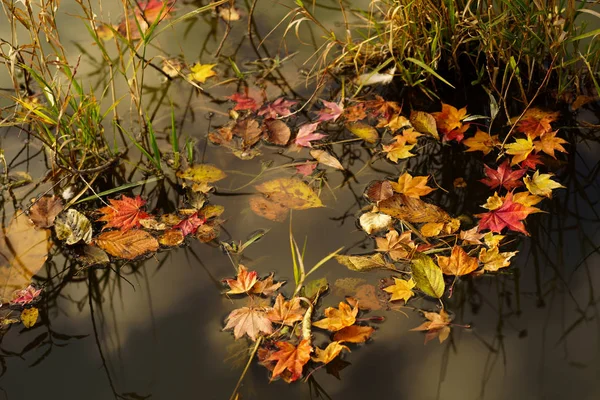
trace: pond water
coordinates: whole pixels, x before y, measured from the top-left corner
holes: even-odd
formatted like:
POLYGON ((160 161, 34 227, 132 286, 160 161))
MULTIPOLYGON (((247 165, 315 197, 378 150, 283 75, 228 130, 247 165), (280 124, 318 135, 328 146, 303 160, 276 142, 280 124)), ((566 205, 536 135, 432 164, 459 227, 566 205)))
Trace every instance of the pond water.
MULTIPOLYGON (((598 307, 600 284, 600 206, 600 146, 598 129, 582 123, 600 125, 600 104, 592 103, 574 113, 563 109, 563 134, 569 141, 568 154, 556 168, 558 179, 565 187, 542 205, 546 213, 533 215, 526 221, 531 237, 519 236, 513 247, 520 252, 509 269, 499 273, 459 279, 445 307, 455 316, 453 322, 471 328, 453 327, 449 339, 440 344, 435 340, 423 345, 423 333, 408 331, 422 323, 422 316, 413 308, 434 309, 438 304, 422 296, 404 310, 379 309, 364 313, 360 317, 383 316, 386 321, 369 324, 377 329, 367 344, 352 345, 342 359, 350 364, 335 377, 320 369, 306 382, 269 381, 269 372, 254 361, 247 372, 240 390, 240 399, 362 399, 368 396, 414 399, 600 399, 600 318, 598 307)), ((14 325, 1 337, 0 358, 5 371, 0 380, 0 399, 31 399, 187 398, 229 399, 246 364, 246 357, 253 344, 223 331, 225 316, 243 303, 225 296, 222 279, 234 277, 237 271, 216 241, 206 244, 191 240, 186 247, 160 252, 146 260, 75 272, 69 252, 55 247, 37 282, 47 285, 40 307, 42 318, 31 330, 14 325)), ((181 87, 173 93, 181 133, 196 140, 196 161, 213 164, 229 174, 210 196, 210 202, 226 207, 220 241, 244 241, 258 230, 269 231, 244 251, 241 262, 264 277, 273 271, 277 280, 287 280, 282 293, 292 295, 294 281, 289 239, 290 226, 299 245, 306 244, 305 265, 312 265, 342 245, 344 254, 365 254, 374 250, 376 243, 359 228, 356 220, 367 203, 362 194, 372 180, 395 179, 406 170, 419 175, 432 175, 442 188, 429 198, 453 215, 479 213, 488 193, 476 180, 482 176, 481 153, 465 153, 454 146, 432 146, 408 161, 396 165, 372 155, 370 148, 355 141, 333 145, 332 149, 347 171, 320 167, 327 182, 320 193, 324 208, 296 211, 283 223, 269 221, 251 212, 247 199, 255 192, 254 183, 291 174, 294 169, 275 167, 310 158, 307 148, 295 153, 275 146, 261 145, 262 156, 242 162, 225 148, 206 143, 206 135, 211 128, 225 123, 230 105, 220 100, 238 90, 233 85, 211 88, 208 96, 198 96, 181 82, 181 87), (462 176, 468 183, 467 188, 453 188, 452 182, 462 176), (267 162, 270 168, 258 177, 267 162)), ((32 141, 22 152, 24 138, 14 128, 2 132, 0 143, 12 171, 27 171, 37 183, 47 174, 47 164, 40 146, 32 141)), ((381 288, 381 280, 390 278, 390 272, 354 273, 332 259, 315 273, 314 279, 325 277, 331 286, 316 312, 338 304, 345 296, 334 286, 338 279, 357 278, 381 288)), ((132 189, 148 200, 147 210, 171 212, 183 203, 180 189, 166 179, 132 189)), ((96 182, 100 191, 147 177, 134 169, 141 156, 132 151, 122 166, 96 182)), ((302 85, 298 72, 302 65, 294 60, 280 68, 282 89, 269 85, 270 99, 282 94, 291 97, 290 89, 302 96, 311 92, 302 85)), ((16 205, 7 195, 1 211, 5 222, 31 198, 53 188, 50 182, 15 188, 16 205)), ((234 29, 224 51, 232 55, 239 44, 245 53, 240 59, 256 59, 242 29, 234 29)), ((444 102, 466 106, 473 115, 487 112, 483 102, 460 92, 444 102)), ((206 37, 214 20, 209 18, 193 24, 189 36, 206 37)), ((198 43, 188 38, 178 44, 164 43, 167 48, 181 44, 184 55, 198 53, 198 43)), ((170 125, 170 115, 157 113, 158 132, 170 125)), ((328 335, 313 331, 316 345, 327 342, 328 335)), ((256 13, 266 15, 272 6, 259 3, 256 13)), ((280 34, 265 45, 275 53, 280 34)), ((162 85, 157 75, 148 85, 162 85)), ((286 14, 280 9, 272 21, 286 14)), ((163 136, 159 144, 163 148, 168 145, 163 136)), ((259 31, 268 32, 267 22, 259 31)), ((211 50, 219 43, 209 41, 211 50)), ((76 41, 84 47, 89 41, 76 41)))

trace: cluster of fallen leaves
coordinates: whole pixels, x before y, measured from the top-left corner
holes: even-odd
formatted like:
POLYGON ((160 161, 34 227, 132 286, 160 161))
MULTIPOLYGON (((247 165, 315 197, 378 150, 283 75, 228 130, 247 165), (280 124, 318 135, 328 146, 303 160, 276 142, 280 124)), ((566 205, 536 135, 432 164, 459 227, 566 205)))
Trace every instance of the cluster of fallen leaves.
POLYGON ((257 271, 250 271, 244 266, 239 264, 236 278, 223 280, 229 289, 224 293, 229 296, 241 296, 246 299, 246 305, 235 309, 227 316, 224 330, 232 329, 236 340, 245 336, 252 341, 260 341, 256 354, 260 363, 272 372, 271 379, 279 377, 288 383, 297 380, 307 373, 309 369, 315 370, 324 367, 330 373, 339 378, 339 371, 348 364, 341 359, 341 351, 349 351, 348 343, 363 343, 368 340, 374 331, 372 327, 357 324, 359 309, 358 301, 351 299, 352 305, 342 301, 337 308, 329 307, 324 310, 324 317, 315 321, 314 313, 320 294, 327 290, 327 281, 322 279, 307 283, 298 294, 287 300, 281 293, 277 293, 285 282, 275 282, 272 274, 263 279, 259 279, 257 271), (314 345, 312 331, 314 327, 331 333, 332 339, 323 349, 314 345))

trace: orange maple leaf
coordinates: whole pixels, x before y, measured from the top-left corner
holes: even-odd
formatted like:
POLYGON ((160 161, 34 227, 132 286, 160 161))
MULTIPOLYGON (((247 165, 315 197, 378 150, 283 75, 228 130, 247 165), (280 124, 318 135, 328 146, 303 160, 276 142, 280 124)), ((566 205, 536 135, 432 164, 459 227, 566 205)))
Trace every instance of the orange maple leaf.
POLYGON ((248 293, 253 287, 257 282, 258 279, 256 271, 248 271, 246 267, 240 264, 238 271, 237 279, 225 279, 224 281, 229 285, 230 289, 226 294, 235 294, 248 293))
POLYGON ((296 380, 302 376, 302 371, 304 366, 310 359, 310 354, 313 350, 309 340, 305 339, 300 342, 297 347, 288 342, 279 341, 274 344, 279 348, 279 350, 270 355, 265 361, 277 361, 277 363, 273 370, 272 380, 287 370, 291 372, 290 382, 296 380))
POLYGON ((429 176, 416 176, 414 177, 406 172, 399 177, 397 182, 391 182, 392 187, 395 192, 406 195, 408 197, 419 198, 428 194, 435 190, 435 188, 432 188, 426 185, 428 180, 429 176))
POLYGON ((267 318, 265 309, 261 307, 242 307, 231 312, 226 319, 227 323, 223 330, 234 328, 234 335, 236 340, 246 334, 254 341, 261 332, 268 335, 272 333, 273 329, 271 321, 267 318))
POLYGON ((139 209, 146 203, 139 195, 134 198, 123 196, 120 200, 112 199, 108 199, 111 205, 98 209, 98 212, 105 214, 96 220, 98 221, 108 222, 102 229, 111 228, 118 228, 123 231, 126 231, 140 226, 139 221, 150 217, 150 215, 139 209))
POLYGON ((490 134, 482 131, 478 129, 473 137, 471 137, 463 141, 463 144, 469 148, 465 151, 467 152, 481 151, 485 155, 489 154, 493 150, 496 145, 500 144, 498 140, 498 135, 491 136, 490 134))
POLYGON ((554 158, 556 158, 554 154, 555 150, 560 152, 567 153, 562 144, 569 143, 562 138, 556 137, 557 131, 548 131, 550 132, 545 132, 540 135, 540 140, 534 142, 534 146, 537 153, 541 151, 549 155, 554 158))
POLYGON ((454 246, 451 253, 450 257, 442 256, 437 256, 438 264, 444 274, 458 276, 466 275, 474 271, 478 268, 478 263, 477 258, 471 257, 459 246, 454 246))
POLYGON ((293 325, 293 323, 299 321, 303 318, 305 311, 300 305, 300 298, 296 297, 289 301, 286 301, 284 297, 279 293, 273 307, 268 313, 267 316, 272 322, 277 322, 286 325, 293 325))
POLYGON ((450 332, 450 328, 449 326, 451 319, 447 313, 442 309, 439 313, 431 312, 423 312, 423 314, 429 321, 422 324, 418 327, 411 329, 411 331, 427 331, 425 338, 425 344, 436 337, 438 337, 440 343, 441 343, 448 338, 450 332))
POLYGON ((516 130, 519 132, 524 133, 531 139, 535 139, 544 133, 552 130, 551 123, 557 119, 559 112, 547 112, 536 108, 532 108, 527 110, 516 126, 516 130))
POLYGON ((341 302, 339 304, 339 310, 332 307, 325 309, 324 313, 327 318, 321 320, 313 323, 313 325, 319 328, 326 329, 333 332, 341 330, 341 329, 354 324, 358 313, 358 308, 356 305, 352 310, 347 303, 341 302))

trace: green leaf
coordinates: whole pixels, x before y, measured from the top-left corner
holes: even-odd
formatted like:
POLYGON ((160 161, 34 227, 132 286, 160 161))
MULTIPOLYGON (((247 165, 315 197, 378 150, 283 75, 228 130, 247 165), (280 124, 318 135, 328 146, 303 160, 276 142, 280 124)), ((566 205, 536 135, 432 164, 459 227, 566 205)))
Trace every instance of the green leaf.
POLYGON ((440 299, 444 292, 445 288, 442 271, 429 256, 421 253, 416 253, 412 260, 412 269, 413 279, 415 280, 417 288, 427 295, 440 299))
POLYGON ((304 293, 304 297, 310 299, 325 292, 328 288, 328 283, 327 278, 321 278, 310 281, 305 285, 303 289, 304 293))

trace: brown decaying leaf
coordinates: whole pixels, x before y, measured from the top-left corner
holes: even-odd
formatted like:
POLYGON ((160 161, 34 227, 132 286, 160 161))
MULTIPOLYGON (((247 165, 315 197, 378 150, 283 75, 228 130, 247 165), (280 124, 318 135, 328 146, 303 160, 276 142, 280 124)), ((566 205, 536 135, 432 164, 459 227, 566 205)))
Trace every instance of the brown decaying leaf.
POLYGON ((387 233, 385 238, 380 237, 376 237, 377 251, 385 252, 389 254, 392 259, 396 261, 402 259, 410 258, 410 254, 417 248, 411 238, 411 231, 405 231, 400 236, 396 230, 391 230, 387 233))
POLYGON ((451 319, 447 313, 442 309, 439 313, 431 312, 423 312, 423 314, 429 321, 422 324, 418 327, 411 329, 411 331, 427 331, 425 338, 425 344, 436 337, 438 337, 440 343, 446 340, 450 332, 450 325, 451 319))
POLYGON ((248 118, 238 121, 233 129, 233 134, 241 138, 243 143, 242 144, 243 148, 247 148, 257 143, 260 139, 262 132, 257 121, 253 119, 248 118))
POLYGON ((279 341, 275 343, 280 350, 272 354, 266 361, 277 361, 277 363, 273 370, 272 380, 286 370, 290 371, 292 375, 291 376, 290 381, 294 381, 301 377, 302 375, 303 366, 310 360, 310 354, 312 351, 312 347, 310 344, 310 340, 306 339, 300 342, 297 347, 287 342, 279 341))
POLYGON ((262 280, 258 280, 252 288, 251 293, 256 294, 268 296, 272 295, 275 292, 286 282, 282 281, 275 283, 273 277, 273 273, 266 278, 262 280))
POLYGON ((340 330, 335 333, 332 340, 342 343, 342 342, 353 343, 363 343, 367 341, 375 330, 374 328, 368 326, 352 325, 340 330))
POLYGON ((157 251, 159 247, 158 241, 146 231, 135 229, 127 231, 112 231, 104 232, 95 239, 95 244, 111 255, 115 257, 126 259, 134 259, 147 253, 157 251))
POLYGON ((392 185, 390 181, 384 180, 386 181, 377 181, 372 183, 368 188, 366 194, 367 198, 371 201, 377 203, 388 199, 393 196, 393 190, 392 185))
POLYGON ((313 326, 334 332, 354 324, 358 313, 358 307, 351 308, 347 303, 341 302, 340 301, 338 309, 331 307, 326 308, 324 312, 326 318, 313 323, 313 326))
POLYGON ((40 228, 48 228, 54 225, 55 217, 62 211, 63 205, 62 200, 56 196, 44 196, 37 201, 30 209, 30 218, 34 225, 40 228))
POLYGON ((312 357, 312 361, 327 364, 332 361, 340 354, 342 350, 351 351, 348 347, 343 345, 336 341, 329 343, 325 349, 315 348, 315 352, 316 356, 312 357))
POLYGON ((16 210, 17 216, 12 219, 7 227, 0 228, 0 303, 7 303, 12 299, 14 291, 26 288, 31 282, 32 277, 39 271, 46 261, 50 247, 50 230, 37 230, 22 211, 16 210))
POLYGON ((265 198, 265 197, 259 195, 253 196, 249 199, 250 207, 253 212, 259 216, 263 217, 272 221, 281 222, 285 221, 289 213, 289 208, 265 198))
POLYGON ((364 284, 357 287, 355 292, 352 297, 346 297, 346 301, 353 306, 358 306, 360 310, 378 310, 382 309, 385 302, 379 299, 377 290, 374 285, 368 284, 364 284))
POLYGON ((437 256, 438 264, 444 274, 459 276, 466 275, 474 271, 478 268, 478 263, 477 258, 469 256, 461 246, 454 246, 451 253, 450 257, 442 256, 437 256))
POLYGON ((267 317, 266 310, 262 307, 242 307, 231 312, 226 319, 227 323, 223 330, 234 329, 234 336, 237 340, 245 334, 246 334, 254 341, 261 332, 268 335, 272 333, 273 329, 271 321, 267 317))
POLYGON ((267 135, 267 139, 271 144, 286 146, 291 136, 291 131, 287 124, 280 120, 266 120, 263 126, 265 131, 267 135))
POLYGON ((300 306, 300 298, 296 297, 288 301, 286 301, 282 294, 278 294, 273 308, 268 311, 267 318, 275 323, 281 323, 285 325, 292 325, 296 322, 301 321, 306 310, 300 306))
POLYGON ((379 205, 379 210, 395 218, 412 223, 443 222, 448 222, 452 219, 445 211, 438 207, 418 199, 408 197, 402 194, 396 194, 389 199, 382 201, 379 205))

